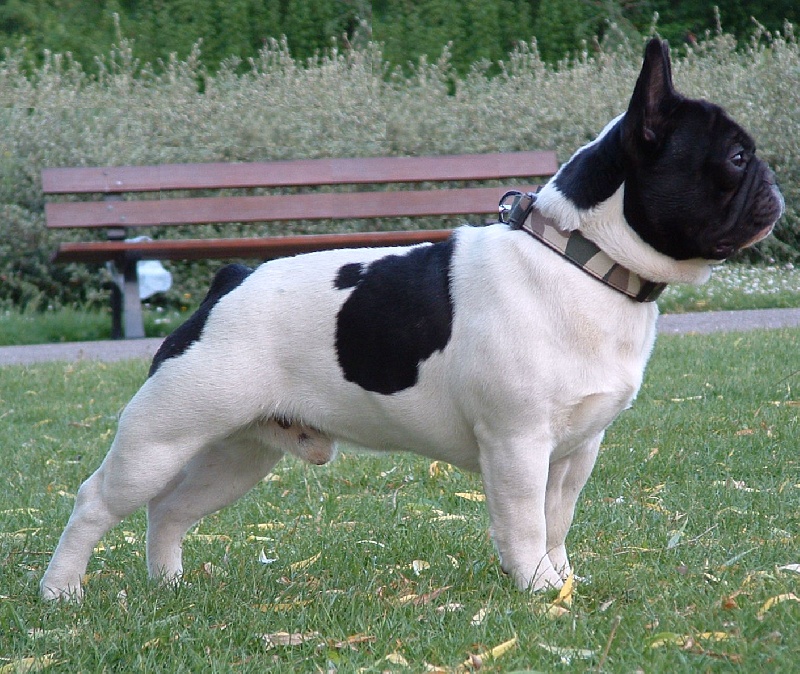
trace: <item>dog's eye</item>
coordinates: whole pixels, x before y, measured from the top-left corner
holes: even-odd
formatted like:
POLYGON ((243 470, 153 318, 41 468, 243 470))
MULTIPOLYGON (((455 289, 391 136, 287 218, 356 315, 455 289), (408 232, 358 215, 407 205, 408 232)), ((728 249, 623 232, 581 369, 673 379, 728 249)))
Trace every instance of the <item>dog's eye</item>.
POLYGON ((737 168, 743 168, 746 163, 746 157, 745 150, 740 146, 735 148, 729 158, 729 161, 737 168))

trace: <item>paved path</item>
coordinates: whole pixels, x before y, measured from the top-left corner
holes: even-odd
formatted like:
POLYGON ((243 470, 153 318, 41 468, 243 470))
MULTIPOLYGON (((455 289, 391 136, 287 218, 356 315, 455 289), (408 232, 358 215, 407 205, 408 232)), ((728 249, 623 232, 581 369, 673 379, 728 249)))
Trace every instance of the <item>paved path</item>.
POLYGON ((680 334, 747 331, 755 329, 772 329, 796 327, 800 327, 800 308, 796 309, 771 309, 736 311, 725 311, 662 315, 659 320, 659 333, 664 334, 680 334))
POLYGON ((137 358, 151 359, 162 342, 162 338, 145 338, 143 339, 53 343, 49 344, 22 346, 10 346, 0 347, 0 366, 14 364, 26 364, 53 361, 73 361, 83 359, 89 359, 107 361, 114 361, 137 358))
MULTIPOLYGON (((151 359, 161 342, 161 338, 144 338, 146 339, 58 343, 41 345, 0 347, 0 365, 26 364, 51 361, 71 361, 83 359, 114 361, 135 358, 151 359)), ((779 309, 773 310, 729 311, 662 315, 659 320, 659 332, 663 334, 681 334, 744 331, 756 329, 771 329, 791 327, 800 327, 800 309, 779 309)))

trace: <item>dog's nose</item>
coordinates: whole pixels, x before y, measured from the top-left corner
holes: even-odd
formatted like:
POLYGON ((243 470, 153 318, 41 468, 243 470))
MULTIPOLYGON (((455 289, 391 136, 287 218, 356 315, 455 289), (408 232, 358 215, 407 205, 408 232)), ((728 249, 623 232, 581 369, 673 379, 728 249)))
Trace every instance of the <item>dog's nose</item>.
POLYGON ((763 164, 761 174, 762 186, 769 189, 769 194, 770 210, 775 212, 773 222, 777 221, 785 213, 785 200, 780 190, 777 185, 776 177, 773 171, 765 164, 763 164))
POLYGON ((773 186, 773 193, 775 197, 779 201, 779 205, 778 214, 776 220, 782 217, 785 211, 785 201, 782 193, 778 190, 777 186, 773 186))

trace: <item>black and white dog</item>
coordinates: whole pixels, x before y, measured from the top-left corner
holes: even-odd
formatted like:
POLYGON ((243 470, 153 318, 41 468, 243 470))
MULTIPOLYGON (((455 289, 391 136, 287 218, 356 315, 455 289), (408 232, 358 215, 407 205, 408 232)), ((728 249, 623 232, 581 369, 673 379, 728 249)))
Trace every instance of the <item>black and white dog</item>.
POLYGON ((254 270, 232 265, 220 271, 198 312, 166 339, 154 360, 149 377, 123 412, 115 440, 101 467, 80 487, 73 512, 40 585, 44 598, 81 597, 81 579, 95 545, 109 529, 144 504, 148 509, 147 560, 150 576, 172 580, 182 574, 181 544, 186 531, 201 518, 237 500, 261 480, 286 451, 318 465, 333 460, 337 441, 384 451, 412 451, 482 474, 494 539, 504 568, 520 588, 560 587, 570 570, 565 544, 578 495, 590 475, 605 429, 636 397, 656 333, 657 307, 652 301, 659 284, 706 282, 713 265, 768 235, 782 213, 783 201, 770 170, 755 154, 754 140, 716 105, 683 97, 673 90, 667 44, 652 39, 627 112, 611 122, 596 140, 579 150, 542 189, 523 221, 457 229, 447 242, 402 248, 327 251, 268 262, 254 270))

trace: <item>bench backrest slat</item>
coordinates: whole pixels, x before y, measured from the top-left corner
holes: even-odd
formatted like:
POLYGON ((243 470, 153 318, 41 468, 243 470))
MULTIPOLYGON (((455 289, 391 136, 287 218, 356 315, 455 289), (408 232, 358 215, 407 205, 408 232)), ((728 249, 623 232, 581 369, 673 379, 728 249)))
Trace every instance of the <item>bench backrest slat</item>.
MULTIPOLYGON (((416 191, 409 190, 399 191, 231 197, 209 197, 120 201, 49 203, 45 205, 47 226, 53 228, 88 227, 129 227, 163 225, 331 219, 358 219, 460 215, 496 213, 498 201, 506 189, 500 187, 459 189, 456 194, 448 190, 416 191)), ((521 189, 535 189, 529 186, 521 189)))
POLYGON ((468 155, 291 160, 253 163, 174 164, 153 166, 87 167, 52 168, 41 171, 44 194, 111 193, 208 189, 334 185, 347 184, 374 184, 404 182, 484 180, 506 178, 527 178, 553 175, 558 169, 555 153, 546 150, 468 155))

